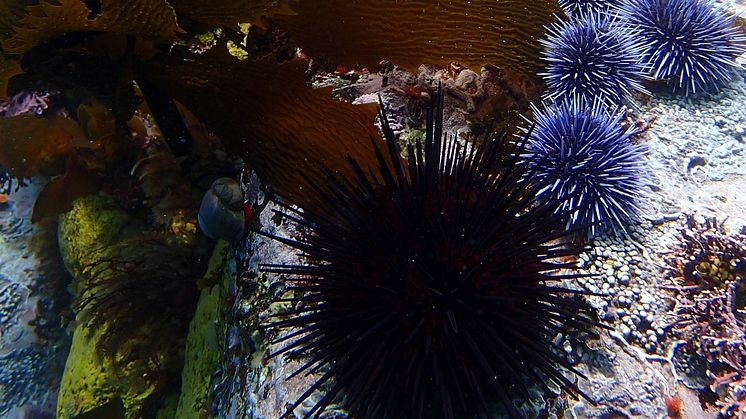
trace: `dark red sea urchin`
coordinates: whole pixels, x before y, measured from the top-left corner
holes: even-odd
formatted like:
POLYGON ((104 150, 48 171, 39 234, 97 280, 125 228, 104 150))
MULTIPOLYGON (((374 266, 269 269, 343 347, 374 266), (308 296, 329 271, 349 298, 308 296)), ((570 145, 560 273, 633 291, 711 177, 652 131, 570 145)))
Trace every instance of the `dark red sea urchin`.
POLYGON ((301 239, 270 236, 307 254, 308 265, 264 265, 263 270, 287 275, 288 286, 296 298, 281 299, 294 307, 263 326, 274 333, 282 348, 270 356, 288 355, 305 361, 295 374, 316 373, 320 376, 289 410, 293 410, 319 389, 323 395, 306 415, 317 418, 330 403, 340 403, 357 418, 468 418, 478 415, 493 417, 501 407, 513 417, 524 417, 512 401, 529 399, 529 388, 553 382, 570 393, 583 395, 576 385, 559 370, 560 365, 581 377, 551 341, 556 332, 570 328, 588 332, 594 322, 577 313, 585 307, 575 291, 558 286, 557 281, 578 276, 569 257, 577 253, 561 242, 565 233, 556 229, 562 225, 553 207, 532 204, 525 171, 517 161, 522 145, 511 144, 506 134, 489 134, 480 145, 465 146, 442 135, 442 95, 438 95, 429 111, 425 140, 407 147, 408 160, 402 159, 394 134, 388 126, 384 112, 380 113, 387 148, 383 151, 374 143, 380 164, 368 174, 350 157, 349 162, 357 176, 347 178, 328 173, 326 185, 309 185, 320 197, 319 203, 299 210, 285 204, 282 217, 309 230, 301 239))

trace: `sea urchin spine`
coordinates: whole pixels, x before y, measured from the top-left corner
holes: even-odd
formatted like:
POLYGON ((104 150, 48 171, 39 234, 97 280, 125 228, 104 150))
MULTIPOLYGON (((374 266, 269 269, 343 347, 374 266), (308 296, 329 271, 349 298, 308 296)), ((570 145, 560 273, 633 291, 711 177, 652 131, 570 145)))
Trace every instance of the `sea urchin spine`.
POLYGON ((559 5, 569 16, 576 17, 588 13, 603 13, 607 12, 619 2, 619 0, 559 0, 559 5))
POLYGON ((702 91, 713 91, 732 78, 737 67, 735 59, 746 51, 746 38, 741 28, 735 24, 735 16, 727 12, 724 5, 716 6, 714 0, 627 0, 619 7, 619 13, 628 28, 634 28, 636 44, 640 48, 644 63, 654 79, 667 81, 674 91, 692 94, 702 91))
POLYGON ((545 48, 543 58, 546 63, 546 71, 542 74, 548 86, 548 98, 554 100, 574 95, 581 95, 590 101, 599 98, 612 105, 618 105, 630 102, 636 92, 648 93, 640 83, 644 77, 644 70, 640 62, 640 55, 632 40, 635 32, 628 26, 618 24, 617 19, 610 17, 606 14, 589 12, 572 18, 566 22, 554 24, 547 28, 549 37, 541 42, 545 48))
POLYGON ((404 160, 383 111, 380 115, 386 146, 382 151, 374 141, 379 166, 367 172, 350 157, 353 178, 328 173, 326 185, 308 185, 321 199, 299 210, 285 203, 279 215, 309 231, 298 239, 265 234, 307 254, 308 265, 264 265, 263 270, 285 275, 292 298, 282 298, 294 307, 265 325, 280 349, 270 356, 289 355, 306 361, 293 375, 316 373, 318 378, 289 410, 293 410, 319 389, 325 392, 306 415, 317 418, 330 403, 339 402, 357 418, 467 418, 479 414, 494 415, 494 405, 500 405, 515 418, 524 416, 511 401, 530 398, 530 388, 554 383, 575 395, 583 393, 557 366, 561 366, 580 376, 551 340, 554 334, 567 328, 587 332, 595 323, 580 313, 586 306, 575 291, 559 286, 558 281, 579 277, 572 259, 578 252, 561 240, 566 234, 558 229, 560 216, 550 205, 534 205, 525 170, 506 134, 491 134, 479 145, 466 147, 442 134, 442 91, 429 109, 425 139, 407 147, 408 160, 404 160))
POLYGON ((589 102, 579 96, 574 96, 540 109, 533 106, 534 124, 524 155, 530 166, 535 172, 537 199, 555 206, 556 212, 564 217, 565 229, 570 230, 587 227, 592 235, 598 230, 608 227, 624 230, 624 222, 638 214, 636 201, 643 186, 643 156, 647 150, 644 146, 633 142, 632 137, 639 132, 634 126, 625 127, 622 123, 625 112, 608 112, 606 107, 599 99, 589 102))

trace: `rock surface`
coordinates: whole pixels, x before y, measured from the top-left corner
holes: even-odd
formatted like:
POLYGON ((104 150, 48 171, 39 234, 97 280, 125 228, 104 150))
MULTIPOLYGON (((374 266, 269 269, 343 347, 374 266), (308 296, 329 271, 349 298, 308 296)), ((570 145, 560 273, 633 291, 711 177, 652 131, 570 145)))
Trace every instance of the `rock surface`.
POLYGON ((31 205, 40 189, 40 181, 33 181, 31 185, 11 194, 7 203, 0 207, 0 417, 12 419, 24 418, 28 415, 48 415, 53 414, 65 359, 70 343, 62 327, 61 309, 67 298, 64 288, 69 279, 65 274, 55 241, 55 224, 49 220, 36 225, 30 223, 31 205))

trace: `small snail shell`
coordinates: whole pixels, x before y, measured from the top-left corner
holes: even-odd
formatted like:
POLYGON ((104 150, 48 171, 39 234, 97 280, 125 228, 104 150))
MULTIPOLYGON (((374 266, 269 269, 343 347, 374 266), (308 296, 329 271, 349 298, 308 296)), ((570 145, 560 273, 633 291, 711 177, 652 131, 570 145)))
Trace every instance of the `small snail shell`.
POLYGON ((243 193, 239 184, 235 180, 228 178, 220 178, 215 180, 203 197, 198 214, 198 223, 200 228, 205 235, 216 240, 237 241, 243 236, 245 227, 245 216, 242 208, 243 202, 243 193))

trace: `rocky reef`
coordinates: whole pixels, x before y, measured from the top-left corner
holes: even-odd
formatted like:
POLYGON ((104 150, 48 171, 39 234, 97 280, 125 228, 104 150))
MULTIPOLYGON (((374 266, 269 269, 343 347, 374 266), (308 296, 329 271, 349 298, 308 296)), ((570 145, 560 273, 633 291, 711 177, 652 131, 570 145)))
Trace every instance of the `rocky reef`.
POLYGON ((744 8, 743 1, 679 0, 568 1, 456 0, 442 4, 422 0, 342 1, 62 0, 0 0, 0 417, 120 418, 447 417, 475 416, 549 418, 737 418, 746 415, 746 92, 744 20, 733 13, 744 8), (546 240, 528 249, 515 244, 529 232, 546 240), (539 214, 529 229, 510 230, 528 214, 539 214), (658 55, 650 46, 664 45, 676 54, 658 55), (664 37, 669 29, 687 32, 685 37, 664 37), (515 167, 507 182, 500 170, 515 167))

